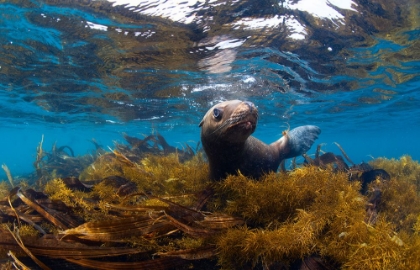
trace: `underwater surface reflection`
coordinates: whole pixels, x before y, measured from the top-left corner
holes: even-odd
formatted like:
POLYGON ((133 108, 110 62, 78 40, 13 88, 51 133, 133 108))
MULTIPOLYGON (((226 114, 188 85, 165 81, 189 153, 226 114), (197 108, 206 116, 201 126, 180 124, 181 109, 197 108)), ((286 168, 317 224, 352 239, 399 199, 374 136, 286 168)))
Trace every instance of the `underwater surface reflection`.
POLYGON ((7 163, 18 174, 32 171, 33 150, 44 133, 47 146, 54 143, 69 144, 81 155, 93 149, 90 139, 94 138, 106 145, 112 145, 114 140, 122 140, 121 132, 132 134, 147 134, 158 129, 173 145, 199 140, 198 124, 207 109, 219 101, 232 99, 251 100, 261 109, 256 136, 267 142, 274 141, 288 125, 317 124, 324 130, 320 138, 331 151, 338 140, 358 162, 379 156, 396 157, 407 153, 419 160, 420 147, 415 136, 419 131, 419 33, 417 1, 405 1, 400 3, 355 1, 302 1, 281 1, 276 4, 257 1, 162 2, 156 1, 107 2, 103 1, 8 1, 0 5, 1 15, 0 103, 4 152, 10 153, 0 160, 7 163))
POLYGON ((420 164, 420 146, 417 136, 420 132, 420 3, 416 1, 361 0, 201 1, 125 0, 107 1, 9 0, 0 3, 0 144, 1 148, 0 203, 2 265, 11 269, 11 262, 36 268, 157 269, 271 268, 294 269, 307 265, 312 269, 418 269, 420 253, 420 164), (267 143, 275 141, 289 128, 309 124, 320 126, 322 133, 308 154, 283 165, 287 172, 269 173, 257 181, 238 174, 216 183, 209 180, 207 160, 201 148, 199 123, 206 111, 218 102, 231 99, 250 100, 258 107, 258 126, 254 136, 267 143))

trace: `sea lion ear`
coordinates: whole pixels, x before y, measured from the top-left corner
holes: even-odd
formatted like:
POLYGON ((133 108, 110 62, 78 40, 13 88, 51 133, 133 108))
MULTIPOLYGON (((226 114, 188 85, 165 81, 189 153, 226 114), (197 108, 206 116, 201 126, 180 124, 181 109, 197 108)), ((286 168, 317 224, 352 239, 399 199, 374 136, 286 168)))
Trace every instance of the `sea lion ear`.
POLYGON ((202 126, 204 122, 204 117, 200 123, 199 122, 199 127, 201 127, 202 126))

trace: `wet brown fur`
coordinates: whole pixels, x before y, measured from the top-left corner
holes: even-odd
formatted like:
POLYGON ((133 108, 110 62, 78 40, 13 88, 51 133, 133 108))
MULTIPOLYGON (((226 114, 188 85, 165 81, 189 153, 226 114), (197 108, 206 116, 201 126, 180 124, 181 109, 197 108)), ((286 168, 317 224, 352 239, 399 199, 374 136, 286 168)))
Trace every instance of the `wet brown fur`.
POLYGON ((258 178, 265 173, 277 170, 281 161, 288 157, 289 150, 287 146, 287 134, 280 139, 268 145, 250 135, 255 131, 258 118, 258 109, 251 103, 238 100, 232 100, 220 103, 212 107, 206 114, 200 124, 201 130, 201 140, 209 161, 210 171, 210 176, 212 180, 219 180, 225 178, 227 175, 241 173, 249 177, 258 178), (213 114, 216 108, 221 116, 218 118, 213 114))

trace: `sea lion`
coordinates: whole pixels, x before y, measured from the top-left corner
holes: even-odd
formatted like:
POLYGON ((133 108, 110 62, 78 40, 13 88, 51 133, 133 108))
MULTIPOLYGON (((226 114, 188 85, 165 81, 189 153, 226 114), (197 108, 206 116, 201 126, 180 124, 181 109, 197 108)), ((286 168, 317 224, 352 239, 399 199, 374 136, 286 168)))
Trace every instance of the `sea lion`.
POLYGON ((256 179, 268 172, 277 170, 282 160, 300 155, 308 151, 321 131, 319 127, 310 125, 301 126, 284 133, 284 136, 278 140, 268 145, 250 135, 255 131, 258 118, 258 110, 252 102, 236 100, 230 100, 215 105, 205 114, 199 125, 201 128, 201 141, 205 152, 208 158, 210 169, 210 178, 217 181, 226 177, 227 175, 240 173, 246 176, 251 177, 256 179))

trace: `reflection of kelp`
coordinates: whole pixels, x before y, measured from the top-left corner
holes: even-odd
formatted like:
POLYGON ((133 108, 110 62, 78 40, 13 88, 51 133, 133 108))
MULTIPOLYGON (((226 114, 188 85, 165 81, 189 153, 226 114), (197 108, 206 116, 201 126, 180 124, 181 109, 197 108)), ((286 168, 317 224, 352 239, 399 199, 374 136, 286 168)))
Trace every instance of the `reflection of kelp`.
POLYGON ((44 178, 50 180, 40 184, 37 189, 16 187, 10 191, 5 181, 2 185, 2 193, 8 197, 0 202, 0 219, 2 223, 0 234, 1 254, 4 258, 7 252, 22 259, 29 255, 43 270, 59 265, 78 269, 76 265, 98 269, 190 269, 214 269, 218 267, 229 269, 275 268, 326 269, 344 268, 353 269, 418 269, 420 252, 420 191, 418 186, 420 165, 406 156, 398 160, 376 159, 369 164, 376 169, 385 168, 392 178, 383 182, 377 177, 367 185, 366 196, 360 192, 362 184, 354 180, 363 179, 362 174, 372 168, 367 165, 345 168, 343 159, 332 158, 332 154, 315 156, 324 163, 297 168, 292 171, 265 175, 258 181, 240 175, 227 177, 223 182, 209 183, 208 168, 200 153, 180 161, 181 151, 172 152, 157 134, 142 140, 125 135, 130 147, 116 147, 122 152, 102 152, 78 177, 44 178), (381 190, 380 201, 375 201, 376 219, 371 219, 371 193, 381 190), (150 145, 143 149, 146 153, 142 154, 140 150, 144 145, 150 145))
MULTIPOLYGON (((223 36, 227 40, 248 38, 241 48, 272 48, 266 52, 241 50, 245 59, 265 60, 279 66, 271 71, 288 82, 297 91, 303 91, 307 88, 314 90, 334 90, 345 87, 353 89, 357 86, 347 82, 338 82, 333 85, 327 85, 316 80, 308 80, 306 87, 302 87, 302 80, 319 74, 334 75, 349 75, 363 78, 379 67, 389 65, 396 77, 402 77, 401 66, 395 59, 406 61, 418 59, 415 41, 410 35, 418 26, 418 3, 411 1, 390 3, 386 1, 368 2, 355 0, 351 10, 336 10, 343 15, 342 19, 331 20, 317 17, 307 13, 289 9, 286 3, 276 6, 271 3, 263 4, 259 1, 242 1, 229 5, 222 1, 206 3, 196 10, 192 9, 192 13, 199 12, 199 18, 189 27, 182 27, 178 24, 155 18, 153 43, 136 41, 122 42, 120 46, 132 46, 137 48, 131 55, 129 49, 126 56, 119 57, 109 57, 116 61, 114 70, 128 68, 141 69, 145 74, 145 78, 150 79, 153 85, 159 85, 159 74, 149 75, 150 67, 161 67, 163 59, 170 70, 178 70, 181 62, 184 67, 191 67, 193 59, 184 50, 194 51, 188 41, 195 42, 203 52, 200 56, 201 61, 224 51, 209 52, 204 48, 215 46, 223 36), (252 29, 239 25, 231 26, 244 19, 260 18, 269 19, 275 16, 282 16, 286 19, 292 18, 304 26, 307 38, 304 42, 289 38, 292 31, 284 24, 280 24, 278 28, 252 29), (391 51, 377 51, 374 47, 371 51, 371 57, 363 57, 368 62, 348 63, 354 53, 349 49, 357 47, 367 48, 373 46, 381 47, 374 35, 390 43, 391 51), (177 33, 177 42, 167 41, 167 33, 177 33), (300 59, 275 52, 292 52, 300 59), (298 74, 292 73, 283 67, 291 69, 298 74), (166 58, 168 51, 172 56, 166 58)), ((86 4, 94 12, 114 14, 125 22, 128 18, 138 20, 142 17, 126 8, 112 9, 108 2, 104 4, 86 4)), ((130 75, 124 72, 120 74, 125 78, 125 88, 132 88, 129 78, 142 75, 130 75)), ((109 48, 104 50, 108 56, 113 52, 120 54, 115 47, 111 52, 109 48)), ((169 72, 164 75, 169 79, 180 74, 169 72)), ((125 38, 118 34, 118 39, 125 38)), ((400 83, 410 78, 397 81, 400 83)), ((221 62, 217 61, 215 67, 221 62)), ((138 85, 138 79, 134 86, 138 85)), ((147 10, 148 6, 142 7, 147 10)))
MULTIPOLYGON (((10 95, 11 102, 22 102, 34 104, 49 112, 63 112, 68 114, 61 117, 53 117, 49 114, 32 115, 28 117, 60 122, 84 119, 88 121, 102 122, 106 119, 102 115, 112 115, 120 120, 147 119, 168 114, 167 99, 171 99, 173 110, 186 108, 184 100, 179 98, 190 93, 199 84, 208 85, 208 76, 199 68, 204 61, 205 70, 216 72, 231 69, 232 74, 252 75, 257 81, 242 88, 241 93, 247 96, 263 95, 267 92, 255 91, 262 84, 271 93, 293 91, 310 94, 314 91, 331 91, 352 90, 379 82, 389 85, 403 83, 416 76, 410 61, 418 58, 418 1, 413 0, 394 2, 383 0, 373 2, 354 0, 353 10, 336 10, 344 16, 342 20, 323 19, 304 12, 288 8, 287 3, 300 1, 282 1, 280 5, 258 1, 236 1, 228 4, 224 1, 206 1, 192 9, 192 16, 196 16, 197 20, 188 25, 153 16, 141 15, 138 10, 146 10, 155 6, 140 6, 133 8, 113 5, 112 1, 82 1, 53 0, 44 2, 30 1, 8 1, 21 14, 5 18, 6 36, 0 46, 2 53, 0 78, 6 88, 15 95, 10 95), (292 19, 305 27, 305 40, 296 40, 289 37, 294 32, 286 23, 263 29, 250 29, 239 24, 240 20, 279 18, 284 15, 285 20, 292 19), (244 42, 236 48, 223 49, 219 43, 239 42, 244 42), (14 32, 23 24, 27 26, 29 35, 22 32, 14 32)), ((375 103, 390 99, 391 95, 379 95, 360 97, 360 102, 375 103)), ((214 95, 214 91, 204 91, 205 97, 193 101, 203 105, 214 95)), ((223 77, 223 83, 237 83, 237 76, 223 77)), ((23 117, 19 110, 14 117, 23 117)), ((224 91, 223 96, 230 94, 224 91)))

